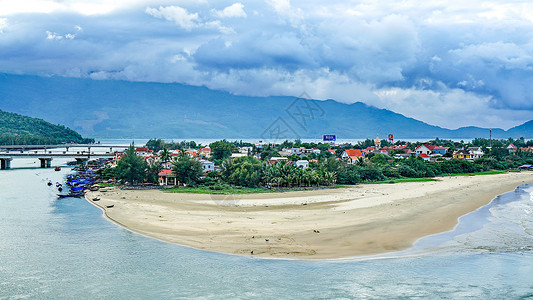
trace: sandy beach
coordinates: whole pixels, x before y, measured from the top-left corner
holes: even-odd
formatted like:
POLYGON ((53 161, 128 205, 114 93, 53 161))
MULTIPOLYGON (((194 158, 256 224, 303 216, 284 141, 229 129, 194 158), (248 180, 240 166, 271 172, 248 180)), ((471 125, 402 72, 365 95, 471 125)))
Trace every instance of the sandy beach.
POLYGON ((498 195, 513 190, 519 185, 533 182, 533 172, 491 175, 439 177, 437 181, 388 184, 365 184, 346 188, 308 191, 243 195, 217 195, 168 193, 158 190, 125 191, 115 188, 104 188, 97 192, 87 192, 87 200, 103 209, 106 217, 120 225, 137 233, 165 241, 200 249, 240 255, 268 257, 312 259, 337 258, 385 253, 409 248, 418 239, 425 236, 454 229, 459 217, 487 204, 498 195), (100 201, 91 201, 97 197, 100 201))

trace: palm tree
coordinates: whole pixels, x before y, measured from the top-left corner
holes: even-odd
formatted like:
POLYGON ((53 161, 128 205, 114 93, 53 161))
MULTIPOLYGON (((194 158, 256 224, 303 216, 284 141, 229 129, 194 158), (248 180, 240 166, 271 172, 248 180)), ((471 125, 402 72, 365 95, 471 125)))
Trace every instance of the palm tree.
POLYGON ((159 155, 161 159, 162 162, 165 163, 169 161, 170 161, 170 151, 165 147, 160 151, 159 155))

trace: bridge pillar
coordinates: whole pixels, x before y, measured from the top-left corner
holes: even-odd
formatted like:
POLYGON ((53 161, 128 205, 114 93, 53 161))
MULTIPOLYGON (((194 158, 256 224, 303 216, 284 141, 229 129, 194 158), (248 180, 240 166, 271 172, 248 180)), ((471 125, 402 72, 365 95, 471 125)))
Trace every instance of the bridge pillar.
POLYGON ((51 157, 48 157, 44 158, 39 158, 40 162, 40 167, 43 168, 49 168, 51 167, 51 163, 52 159, 51 157))
POLYGON ((12 158, 0 158, 0 169, 10 169, 11 167, 10 163, 11 165, 12 158))

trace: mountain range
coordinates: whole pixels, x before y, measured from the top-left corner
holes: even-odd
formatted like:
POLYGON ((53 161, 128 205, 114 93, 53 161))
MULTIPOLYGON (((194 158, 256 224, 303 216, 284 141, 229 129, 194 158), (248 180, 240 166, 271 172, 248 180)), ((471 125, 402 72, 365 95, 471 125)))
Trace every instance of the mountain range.
MULTIPOLYGON (((101 138, 168 138, 181 139, 204 138, 221 138, 236 139, 243 138, 274 139, 321 138, 323 134, 334 134, 340 139, 374 138, 377 134, 382 137, 393 133, 396 139, 437 138, 469 139, 478 137, 489 138, 489 128, 465 127, 452 130, 428 124, 385 109, 379 109, 360 102, 345 104, 330 100, 321 101, 295 97, 261 97, 239 96, 202 87, 171 83, 134 82, 110 80, 97 80, 61 77, 45 77, 22 75, 0 74, 0 109, 43 119, 55 124, 63 124, 86 136, 101 138)), ((492 129, 492 138, 533 138, 533 120, 507 130, 492 129)))

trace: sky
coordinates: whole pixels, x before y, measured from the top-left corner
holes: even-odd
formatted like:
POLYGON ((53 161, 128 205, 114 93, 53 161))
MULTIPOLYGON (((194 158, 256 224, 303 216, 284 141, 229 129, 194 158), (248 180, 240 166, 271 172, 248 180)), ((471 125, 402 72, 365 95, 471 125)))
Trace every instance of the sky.
POLYGON ((453 129, 465 126, 497 127, 507 129, 533 119, 533 3, 529 1, 434 0, 392 1, 363 1, 335 0, 325 1, 267 0, 245 1, 194 0, 0 0, 0 72, 18 74, 159 82, 174 82, 207 87, 236 94, 253 96, 300 95, 304 93, 315 99, 332 99, 345 103, 362 102, 381 108, 385 108, 436 125, 453 129))

